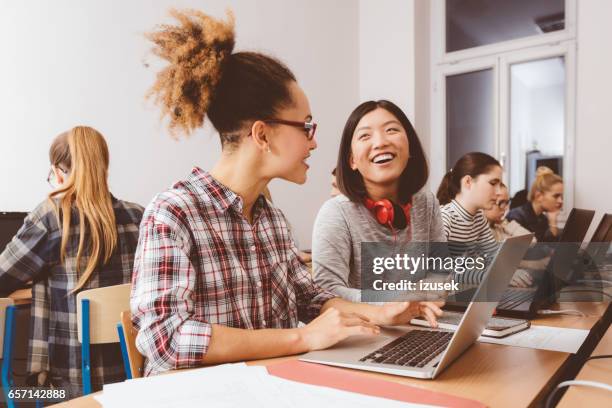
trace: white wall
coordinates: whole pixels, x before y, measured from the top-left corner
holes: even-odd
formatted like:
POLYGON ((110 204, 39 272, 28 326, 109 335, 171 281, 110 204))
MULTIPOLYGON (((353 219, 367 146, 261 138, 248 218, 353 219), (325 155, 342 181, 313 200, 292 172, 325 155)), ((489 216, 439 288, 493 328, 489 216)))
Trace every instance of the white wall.
POLYGON ((0 69, 0 155, 0 210, 27 211, 42 201, 49 190, 45 180, 48 172, 47 151, 53 136, 77 124, 92 125, 106 136, 111 153, 110 184, 115 196, 147 205, 153 196, 187 174, 194 165, 209 169, 221 151, 217 135, 209 128, 196 132, 189 140, 173 141, 159 121, 159 109, 144 101, 146 91, 153 81, 159 62, 148 52, 149 46, 142 34, 160 23, 170 21, 167 14, 169 8, 195 7, 221 18, 229 5, 236 14, 237 48, 268 52, 283 60, 294 72, 309 98, 315 119, 318 123, 318 149, 314 153, 306 186, 297 186, 284 182, 274 182, 271 187, 275 202, 284 210, 293 226, 296 237, 305 248, 310 246, 312 223, 320 205, 327 197, 329 189, 329 173, 335 162, 339 136, 347 114, 359 101, 358 38, 358 4, 350 0, 331 2, 323 0, 235 0, 231 1, 197 0, 103 0, 80 1, 76 0, 24 0, 0 3, 0 48, 3 54, 0 69), (143 60, 152 65, 145 69, 143 60))
POLYGON ((612 128, 610 120, 612 114, 610 98, 612 94, 612 54, 610 50, 610 38, 612 38, 612 25, 609 20, 612 15, 612 2, 605 0, 591 0, 587 1, 578 1, 578 12, 577 89, 576 142, 576 165, 575 206, 583 208, 590 208, 598 210, 594 223, 598 222, 602 212, 612 213, 612 189, 609 184, 612 173, 612 128))
POLYGON ((414 0, 359 0, 359 96, 361 101, 373 99, 387 99, 395 103, 402 108, 410 120, 414 122, 415 114, 415 79, 414 0))
POLYGON ((510 195, 514 195, 518 191, 525 188, 525 153, 535 147, 545 155, 564 155, 564 125, 565 93, 564 84, 553 85, 541 87, 529 87, 517 76, 511 76, 511 124, 510 129, 512 142, 510 147, 511 167, 510 184, 511 188, 510 195))

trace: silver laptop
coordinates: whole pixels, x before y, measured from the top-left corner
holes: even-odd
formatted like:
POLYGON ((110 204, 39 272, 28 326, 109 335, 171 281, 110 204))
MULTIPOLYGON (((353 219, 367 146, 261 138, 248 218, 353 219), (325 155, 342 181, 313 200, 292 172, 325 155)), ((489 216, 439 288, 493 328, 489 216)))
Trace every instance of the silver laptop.
POLYGON ((442 329, 418 328, 406 326, 382 328, 380 336, 353 336, 328 349, 310 352, 299 358, 304 361, 385 373, 410 377, 433 379, 473 344, 482 333, 498 302, 508 285, 513 274, 527 250, 534 234, 528 234, 523 236, 509 238, 501 245, 483 278, 474 297, 457 328, 454 332, 442 329))

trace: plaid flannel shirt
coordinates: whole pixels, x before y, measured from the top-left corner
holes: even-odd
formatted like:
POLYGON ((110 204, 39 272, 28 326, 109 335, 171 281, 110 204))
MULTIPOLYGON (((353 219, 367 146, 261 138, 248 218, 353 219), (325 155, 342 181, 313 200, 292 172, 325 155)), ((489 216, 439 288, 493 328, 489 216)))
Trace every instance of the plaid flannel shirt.
MULTIPOLYGON (((52 203, 47 199, 27 216, 22 227, 0 255, 0 297, 25 286, 27 282, 34 281, 31 311, 28 373, 48 371, 50 381, 55 385, 68 388, 71 398, 82 394, 81 348, 77 335, 76 293, 70 294, 78 279, 76 268, 76 256, 79 240, 79 218, 76 210, 72 211, 70 232, 64 264, 60 262, 61 227, 58 223, 52 203)), ((134 253, 137 244, 139 223, 142 217, 143 210, 141 206, 112 198, 118 234, 117 248, 108 263, 97 268, 82 290, 126 283, 130 282, 134 253)), ((91 346, 92 387, 99 390, 104 383, 120 381, 125 378, 123 364, 117 344, 91 346)), ((87 264, 88 256, 86 250, 80 261, 82 269, 87 264)))
POLYGON ((243 329, 284 328, 296 327, 299 320, 308 321, 318 315, 323 304, 335 296, 315 285, 307 268, 301 262, 283 213, 260 195, 253 207, 253 224, 249 224, 242 214, 243 202, 241 198, 201 169, 195 167, 189 177, 155 198, 145 211, 134 266, 131 305, 133 323, 139 331, 136 340, 137 347, 146 358, 145 376, 169 370, 201 365, 210 341, 212 323, 243 329))

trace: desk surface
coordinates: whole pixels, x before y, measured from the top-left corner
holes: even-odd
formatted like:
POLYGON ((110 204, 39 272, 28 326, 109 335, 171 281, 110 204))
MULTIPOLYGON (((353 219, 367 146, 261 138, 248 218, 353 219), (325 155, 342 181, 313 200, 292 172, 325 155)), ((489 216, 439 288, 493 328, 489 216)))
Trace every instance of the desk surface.
MULTIPOLYGON (((491 407, 518 407, 531 405, 542 391, 547 388, 570 355, 565 353, 481 343, 477 343, 470 348, 435 380, 423 380, 355 370, 350 370, 362 375, 375 377, 399 383, 415 386, 477 400, 491 407)), ((590 329, 597 323, 610 303, 602 302, 598 304, 585 304, 581 303, 556 305, 561 309, 577 309, 583 311, 588 317, 566 316, 546 316, 533 321, 533 324, 567 328, 590 329)), ((55 406, 64 408, 101 407, 92 396, 78 398, 55 406)), ((287 357, 250 362, 251 365, 267 365, 284 360, 297 358, 297 356, 287 357)))
MULTIPOLYGON (((590 387, 571 386, 561 400, 557 407, 568 407, 583 406, 587 407, 604 406, 612 406, 612 395, 610 392, 590 387)), ((612 359, 587 360, 576 378, 578 380, 587 380, 606 383, 612 386, 612 359)), ((610 326, 594 350, 590 355, 612 355, 612 326, 610 326)))

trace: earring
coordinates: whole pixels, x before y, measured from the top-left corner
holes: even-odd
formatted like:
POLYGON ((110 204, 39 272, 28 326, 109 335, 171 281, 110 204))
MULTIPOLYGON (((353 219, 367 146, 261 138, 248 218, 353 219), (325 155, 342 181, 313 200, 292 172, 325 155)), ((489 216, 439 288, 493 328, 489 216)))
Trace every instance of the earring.
POLYGON ((269 146, 268 145, 267 152, 270 153, 271 153, 271 150, 269 146))

